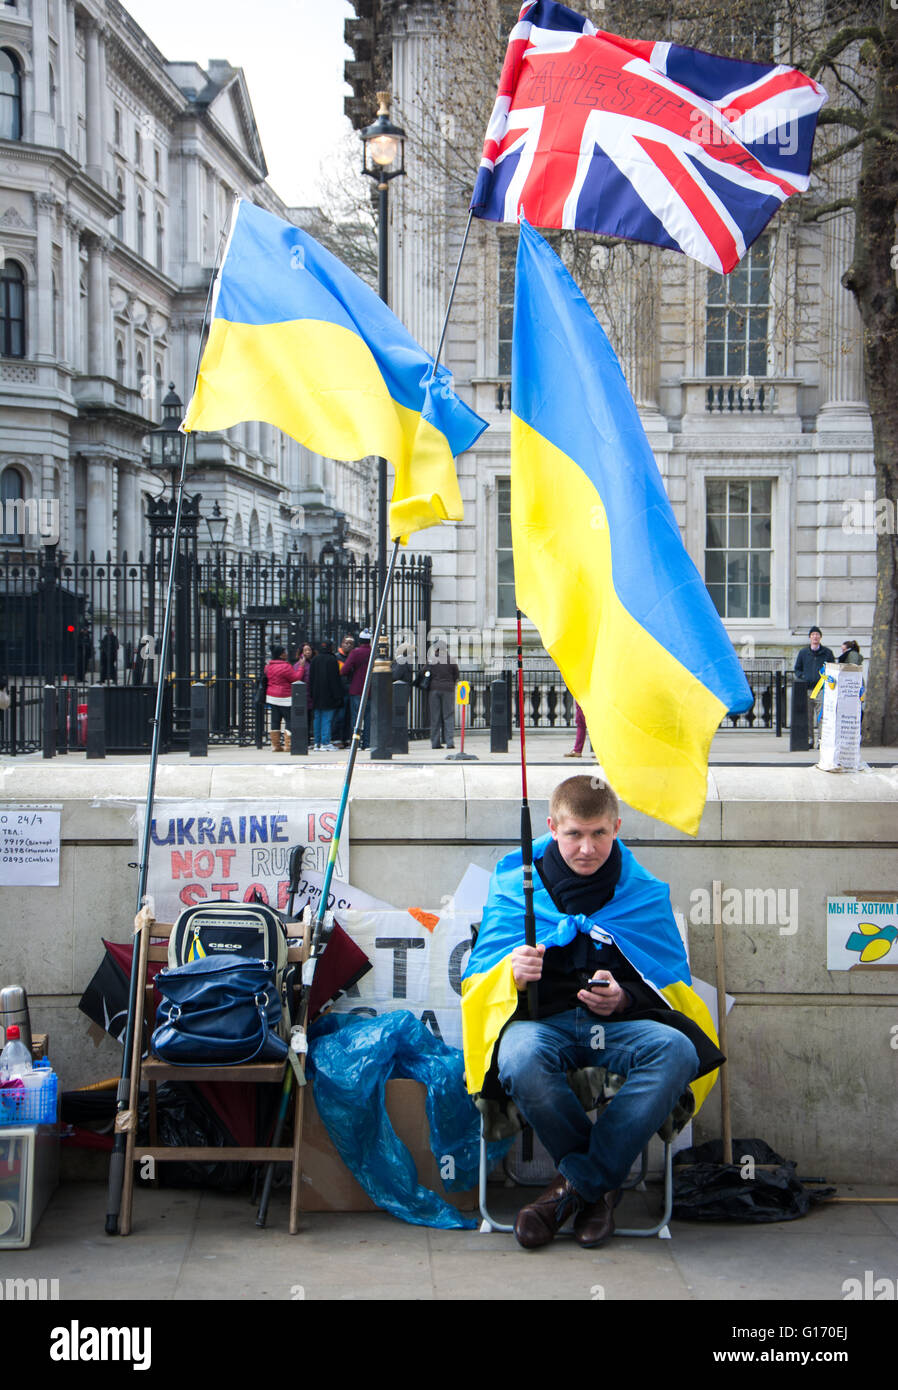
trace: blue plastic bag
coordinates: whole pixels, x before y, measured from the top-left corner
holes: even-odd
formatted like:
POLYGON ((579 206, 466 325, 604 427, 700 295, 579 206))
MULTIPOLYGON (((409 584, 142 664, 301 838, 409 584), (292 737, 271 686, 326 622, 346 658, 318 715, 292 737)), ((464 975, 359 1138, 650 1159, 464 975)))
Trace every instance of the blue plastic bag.
MULTIPOLYGON (((426 1109, 430 1126, 430 1147, 449 1191, 464 1191, 478 1185, 480 1116, 465 1088, 462 1052, 443 1043, 406 1009, 373 1017, 331 1014, 318 1019, 309 1037, 308 1071, 318 1112, 338 1153, 368 1196, 380 1208, 408 1222, 446 1229, 473 1229, 478 1219, 464 1216, 439 1195, 419 1184, 413 1158, 394 1132, 384 1103, 387 1079, 410 1078, 426 1086, 426 1109)), ((511 1141, 489 1146, 491 1163, 502 1156, 511 1141)))

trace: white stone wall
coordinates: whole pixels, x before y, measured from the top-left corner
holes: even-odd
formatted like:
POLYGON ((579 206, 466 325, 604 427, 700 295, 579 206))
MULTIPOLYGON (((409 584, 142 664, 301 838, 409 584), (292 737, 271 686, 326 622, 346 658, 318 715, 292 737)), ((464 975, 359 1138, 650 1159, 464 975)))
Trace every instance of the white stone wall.
MULTIPOLYGON (((132 557, 146 542, 142 498, 160 489, 145 467, 144 437, 160 420, 170 380, 184 401, 192 388, 208 284, 234 196, 243 194, 282 217, 288 211, 265 179, 243 75, 224 65, 168 64, 129 16, 105 1, 37 0, 29 7, 0 10, 0 44, 15 51, 23 66, 23 140, 9 153, 0 180, 0 243, 6 258, 21 263, 27 280, 26 359, 0 359, 0 468, 13 463, 25 477, 25 497, 41 497, 54 476, 62 512, 61 547, 67 554, 127 550, 132 557), (211 81, 221 86, 208 118, 190 99, 211 81)), ((345 511, 353 546, 364 546, 368 533, 367 465, 330 464, 330 477, 297 509, 317 466, 308 451, 270 426, 252 423, 201 440, 195 483, 209 509, 217 501, 230 520, 229 537, 248 536, 252 515, 279 555, 296 542, 314 554, 333 531, 335 510, 345 511)))
MULTIPOLYGON (((806 1173, 824 1173, 830 1182, 893 1184, 898 1178, 891 1111, 896 1056, 892 1041, 898 985, 894 970, 827 971, 826 898, 894 890, 896 771, 834 776, 808 768, 716 767, 712 770, 707 806, 695 840, 624 806, 621 836, 651 872, 670 884, 672 905, 685 918, 693 975, 715 983, 713 932, 704 909, 716 879, 723 884, 726 987, 736 1002, 729 1016, 729 1061, 735 1134, 762 1136, 806 1173)), ((119 1074, 122 1052, 106 1037, 96 1046, 76 1003, 103 957, 101 938, 126 942, 131 935, 137 882, 134 810, 146 802, 146 767, 109 758, 102 764, 24 760, 4 767, 0 803, 62 803, 62 850, 59 888, 0 888, 0 984, 24 984, 31 1004, 33 1028, 50 1033, 51 1055, 65 1089, 119 1074)), ((409 768, 359 763, 355 772, 348 827, 352 884, 394 905, 439 911, 471 862, 489 870, 520 841, 519 771, 488 764, 409 768)), ((342 775, 338 769, 163 764, 159 768, 156 796, 190 801, 267 798, 282 785, 296 798, 339 798, 342 775)), ((534 832, 541 833, 558 769, 533 762, 528 779, 534 832)), ((698 1140, 719 1135, 719 1092, 714 1092, 697 1127, 698 1140)))

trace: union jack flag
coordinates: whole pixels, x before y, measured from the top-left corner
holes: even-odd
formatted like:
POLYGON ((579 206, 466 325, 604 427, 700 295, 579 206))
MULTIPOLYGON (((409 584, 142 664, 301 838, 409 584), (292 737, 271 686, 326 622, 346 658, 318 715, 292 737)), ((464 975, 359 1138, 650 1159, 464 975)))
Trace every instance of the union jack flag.
POLYGON ((794 68, 722 58, 668 42, 630 41, 596 29, 588 20, 552 0, 525 2, 510 38, 471 205, 477 217, 515 223, 523 213, 531 225, 592 231, 679 250, 721 274, 732 270, 787 197, 807 188, 817 115, 827 96, 823 87, 794 68))

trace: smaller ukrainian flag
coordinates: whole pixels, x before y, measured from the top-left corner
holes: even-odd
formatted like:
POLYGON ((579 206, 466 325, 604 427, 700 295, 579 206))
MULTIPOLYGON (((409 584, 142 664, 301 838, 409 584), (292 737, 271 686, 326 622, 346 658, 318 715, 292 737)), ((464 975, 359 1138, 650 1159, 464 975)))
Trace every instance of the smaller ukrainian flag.
POLYGON ((218 431, 247 420, 267 421, 322 456, 349 461, 377 454, 394 464, 395 483, 390 512, 390 529, 393 540, 446 520, 462 520, 463 506, 453 459, 473 444, 487 425, 453 392, 451 374, 424 351, 380 298, 341 262, 301 229, 242 199, 236 203, 226 251, 214 290, 212 321, 195 388, 183 425, 185 431, 218 431))

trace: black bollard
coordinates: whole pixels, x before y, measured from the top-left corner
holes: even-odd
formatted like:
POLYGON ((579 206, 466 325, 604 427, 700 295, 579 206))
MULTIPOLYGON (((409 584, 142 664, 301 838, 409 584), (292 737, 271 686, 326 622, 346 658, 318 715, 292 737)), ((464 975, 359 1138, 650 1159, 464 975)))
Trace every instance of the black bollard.
POLYGON ((811 743, 809 732, 808 703, 809 683, 795 679, 792 686, 792 703, 790 729, 790 751, 808 751, 811 743))
POLYGON ((509 744, 508 697, 507 681, 503 678, 499 678, 490 683, 490 753, 507 753, 509 744))
POLYGON ((408 754, 409 750, 408 715, 411 687, 406 681, 393 681, 392 688, 392 751, 397 754, 408 754))
POLYGON ((195 682, 190 688, 189 757, 204 757, 208 755, 209 705, 208 694, 208 686, 202 682, 195 682))
POLYGON ((57 730, 57 691, 55 686, 45 685, 43 695, 42 746, 43 757, 47 759, 56 756, 57 730))
POLYGON ((87 693, 87 721, 86 754, 87 759, 106 758, 106 687, 101 685, 90 686, 87 693))
POLYGON ((308 755, 308 688, 305 682, 294 682, 291 687, 291 695, 292 699, 290 717, 291 741, 291 756, 308 755))
POLYGON ((372 701, 370 759, 375 760, 392 760, 391 738, 392 730, 392 706, 393 684, 391 667, 388 661, 382 663, 378 658, 373 672, 369 697, 372 701), (377 670, 380 665, 385 669, 377 670))
POLYGON ((56 744, 56 754, 66 755, 68 751, 69 693, 69 686, 59 686, 57 697, 56 744))

